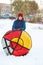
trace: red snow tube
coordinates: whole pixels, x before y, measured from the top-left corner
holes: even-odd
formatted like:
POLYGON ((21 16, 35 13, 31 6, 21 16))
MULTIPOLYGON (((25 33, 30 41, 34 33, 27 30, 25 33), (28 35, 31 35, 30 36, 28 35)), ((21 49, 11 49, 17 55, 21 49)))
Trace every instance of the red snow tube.
POLYGON ((3 36, 2 41, 3 48, 7 55, 22 56, 23 56, 27 54, 27 52, 28 54, 32 46, 32 43, 30 35, 26 32, 21 30, 16 30, 14 31, 9 31, 3 36))

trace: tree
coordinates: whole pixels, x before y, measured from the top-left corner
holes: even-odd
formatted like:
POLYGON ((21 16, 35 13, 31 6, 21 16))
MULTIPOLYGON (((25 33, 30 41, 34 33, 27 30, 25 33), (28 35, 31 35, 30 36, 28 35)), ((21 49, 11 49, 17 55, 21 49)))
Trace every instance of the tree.
POLYGON ((19 14, 17 13, 21 12, 25 15, 31 13, 36 12, 38 8, 38 4, 34 1, 28 1, 30 0, 26 1, 28 0, 23 1, 21 0, 11 0, 11 2, 12 14, 19 14))
POLYGON ((34 13, 32 12, 37 12, 38 8, 39 8, 37 3, 34 1, 30 1, 29 5, 30 9, 30 12, 34 13))
POLYGON ((13 13, 18 14, 20 12, 22 12, 22 9, 21 9, 23 5, 23 2, 19 0, 20 1, 16 0, 11 4, 12 8, 12 13, 15 14, 13 13))

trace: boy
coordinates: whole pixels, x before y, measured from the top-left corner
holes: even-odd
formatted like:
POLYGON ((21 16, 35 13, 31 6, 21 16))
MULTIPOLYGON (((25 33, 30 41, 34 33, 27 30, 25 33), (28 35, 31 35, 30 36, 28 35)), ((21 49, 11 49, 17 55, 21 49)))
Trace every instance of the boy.
POLYGON ((14 21, 12 28, 12 30, 25 30, 26 28, 25 22, 23 16, 23 15, 24 14, 20 13, 19 12, 18 17, 16 21, 14 21))

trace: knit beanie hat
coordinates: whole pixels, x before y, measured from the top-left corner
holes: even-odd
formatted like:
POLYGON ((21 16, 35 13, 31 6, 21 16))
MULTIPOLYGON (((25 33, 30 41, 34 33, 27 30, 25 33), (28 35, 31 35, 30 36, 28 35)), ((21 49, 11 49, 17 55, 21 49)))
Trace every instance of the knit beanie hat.
POLYGON ((19 18, 20 16, 23 17, 23 15, 24 14, 20 13, 18 15, 19 18))

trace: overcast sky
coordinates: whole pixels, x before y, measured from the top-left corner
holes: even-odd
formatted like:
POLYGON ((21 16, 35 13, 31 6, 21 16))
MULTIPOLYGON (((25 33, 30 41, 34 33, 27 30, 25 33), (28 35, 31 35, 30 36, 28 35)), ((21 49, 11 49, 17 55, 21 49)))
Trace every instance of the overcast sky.
MULTIPOLYGON (((43 0, 35 0, 38 4, 40 8, 43 8, 43 0)), ((10 4, 10 0, 0 0, 0 3, 6 3, 10 4)))

